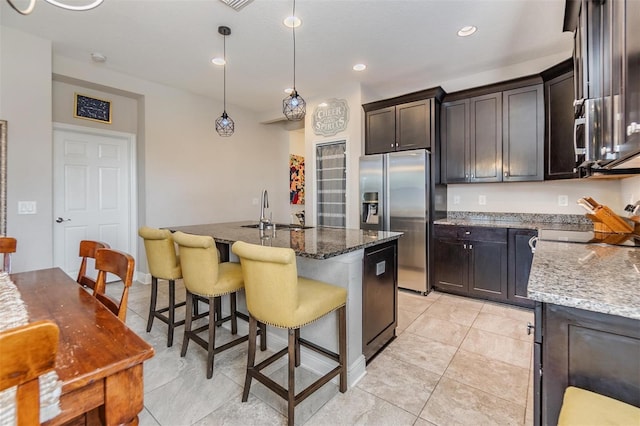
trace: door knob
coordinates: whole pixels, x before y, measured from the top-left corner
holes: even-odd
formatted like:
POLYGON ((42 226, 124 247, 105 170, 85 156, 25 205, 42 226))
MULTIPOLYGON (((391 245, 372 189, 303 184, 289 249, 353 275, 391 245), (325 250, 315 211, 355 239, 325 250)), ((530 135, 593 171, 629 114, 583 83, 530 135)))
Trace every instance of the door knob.
POLYGON ((57 223, 61 223, 67 221, 71 221, 71 219, 63 219, 62 217, 58 217, 56 220, 57 223))

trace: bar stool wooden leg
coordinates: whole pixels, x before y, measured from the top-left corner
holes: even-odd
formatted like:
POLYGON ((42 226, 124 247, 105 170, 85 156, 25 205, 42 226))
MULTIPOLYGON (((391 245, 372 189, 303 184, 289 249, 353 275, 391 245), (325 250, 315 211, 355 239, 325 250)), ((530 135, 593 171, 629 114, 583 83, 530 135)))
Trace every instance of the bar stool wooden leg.
POLYGON ((186 354, 189 342, 189 335, 191 331, 192 327, 192 313, 193 301, 194 297, 188 290, 186 293, 186 308, 185 325, 183 343, 181 353, 181 357, 184 357, 186 354))
POLYGON ((231 331, 232 335, 236 335, 237 333, 237 319, 236 310, 237 304, 236 293, 231 293, 233 294, 230 294, 231 323, 231 331))
MULTIPOLYGON (((245 378, 245 382, 243 391, 242 402, 247 402, 251 384, 252 374, 255 364, 256 339, 257 333, 257 321, 253 316, 249 315, 249 330, 247 364, 247 369, 245 378)), ((261 323, 261 328, 263 325, 261 323)))
POLYGON ((157 278, 152 276, 151 298, 148 318, 146 331, 150 333, 155 316, 154 314, 156 310, 157 296, 157 288, 158 284, 157 282, 157 278))
POLYGON ((207 352, 207 377, 208 379, 212 377, 213 373, 214 356, 215 354, 214 350, 215 342, 216 316, 221 314, 218 310, 218 305, 214 302, 213 297, 209 299, 209 304, 212 310, 209 313, 208 339, 207 352))
POLYGON ((173 339, 175 324, 175 280, 169 280, 169 299, 168 316, 169 320, 168 325, 168 334, 167 347, 171 347, 173 343, 173 339))
POLYGON ((300 345, 299 341, 300 337, 300 329, 298 328, 299 329, 295 329, 295 367, 299 367, 301 363, 300 354, 300 345))
POLYGON ((347 390, 347 369, 346 356, 347 350, 346 333, 346 305, 338 309, 338 317, 339 339, 339 363, 341 367, 340 378, 340 385, 339 389, 341 393, 345 393, 347 390))
POLYGON ((267 348, 267 341, 266 328, 266 324, 262 323, 259 324, 260 330, 260 347, 261 351, 265 351, 267 348))
POLYGON ((294 417, 296 401, 295 394, 295 371, 297 360, 296 354, 299 352, 297 337, 300 329, 288 329, 288 387, 287 391, 288 413, 288 426, 294 426, 294 417))

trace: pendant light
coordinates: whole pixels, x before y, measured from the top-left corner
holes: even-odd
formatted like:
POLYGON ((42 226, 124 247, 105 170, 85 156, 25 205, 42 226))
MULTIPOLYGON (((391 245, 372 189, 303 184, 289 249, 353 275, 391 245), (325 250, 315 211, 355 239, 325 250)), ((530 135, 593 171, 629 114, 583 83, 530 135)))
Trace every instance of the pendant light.
MULTIPOLYGON (((296 63, 295 44, 295 29, 296 25, 292 23, 293 45, 293 87, 291 93, 283 101, 283 112, 287 119, 291 121, 298 121, 304 118, 306 113, 306 102, 297 92, 295 84, 295 67, 296 63)), ((295 18, 295 0, 293 0, 293 7, 292 18, 295 18)))
MULTIPOLYGON (((48 3, 53 5, 67 10, 78 11, 83 11, 90 10, 97 7, 102 4, 104 0, 94 0, 89 3, 85 5, 78 5, 70 4, 57 0, 44 0, 48 3)), ((29 3, 25 7, 21 9, 16 5, 15 5, 13 0, 7 0, 8 3, 14 10, 23 15, 29 15, 33 10, 35 6, 36 0, 29 0, 29 3)))
POLYGON ((216 119, 215 127, 218 134, 223 137, 228 137, 234 134, 234 121, 227 115, 226 108, 226 36, 231 34, 230 28, 226 26, 219 26, 218 31, 224 38, 224 44, 223 57, 224 61, 223 70, 223 112, 221 116, 216 119))

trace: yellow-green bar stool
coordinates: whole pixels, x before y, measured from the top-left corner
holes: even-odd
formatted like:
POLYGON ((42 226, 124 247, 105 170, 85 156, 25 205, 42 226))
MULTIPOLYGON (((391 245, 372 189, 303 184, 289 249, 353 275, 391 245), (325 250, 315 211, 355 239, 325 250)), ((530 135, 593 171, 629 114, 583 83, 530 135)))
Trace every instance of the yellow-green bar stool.
POLYGON ((176 308, 183 306, 185 302, 175 304, 175 280, 182 278, 182 271, 171 232, 165 229, 146 227, 139 228, 138 235, 143 238, 149 270, 152 277, 151 299, 150 304, 146 331, 150 333, 155 317, 168 325, 167 347, 171 347, 173 343, 174 329, 184 324, 184 320, 176 321, 175 314, 176 308), (169 291, 169 302, 167 307, 157 309, 158 282, 159 279, 168 281, 169 291))
MULTIPOLYGON (((237 317, 248 320, 248 316, 237 311, 237 292, 244 288, 242 269, 239 263, 225 262, 219 263, 218 252, 213 238, 209 236, 192 235, 180 232, 176 232, 173 236, 174 240, 179 246, 180 260, 187 297, 186 304, 186 321, 181 356, 185 357, 189 341, 192 340, 207 350, 207 379, 213 376, 214 355, 248 340, 247 334, 218 347, 215 346, 215 334, 216 327, 227 321, 231 321, 231 334, 237 335, 237 317), (209 307, 208 311, 195 316, 191 313, 194 297, 198 297, 207 299, 209 307), (215 299, 225 295, 229 295, 230 303, 230 315, 221 318, 221 313, 217 312, 220 308, 215 299), (192 320, 208 316, 209 320, 207 324, 192 331, 192 320), (198 334, 208 330, 208 340, 201 338, 198 334)), ((261 346, 266 348, 265 334, 261 333, 261 346)), ((254 332, 254 346, 256 336, 254 332)))
POLYGON ((558 421, 558 426, 614 425, 623 426, 640 425, 640 408, 606 396, 577 387, 570 386, 565 389, 563 402, 558 421))
POLYGON ((249 346, 247 368, 242 401, 247 401, 253 377, 288 402, 288 424, 293 426, 295 406, 301 402, 333 378, 340 375, 339 390, 343 393, 347 391, 346 350, 346 307, 347 289, 338 286, 298 276, 295 253, 293 249, 261 246, 238 241, 232 246, 232 250, 240 259, 244 279, 247 307, 249 314, 249 346), (300 344, 337 362, 337 366, 303 390, 295 394, 295 367, 300 366, 300 344), (337 311, 338 347, 338 354, 300 337, 300 328, 319 319, 333 311, 337 311), (258 322, 288 330, 288 346, 255 366, 256 336, 258 322), (261 372, 261 370, 286 354, 288 355, 288 384, 286 389, 261 372))

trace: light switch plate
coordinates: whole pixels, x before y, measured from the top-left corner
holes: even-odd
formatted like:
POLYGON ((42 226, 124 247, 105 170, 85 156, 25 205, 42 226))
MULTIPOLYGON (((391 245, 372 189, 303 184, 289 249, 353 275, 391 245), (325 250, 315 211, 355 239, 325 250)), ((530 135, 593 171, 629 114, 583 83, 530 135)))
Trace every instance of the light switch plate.
POLYGON ((559 195, 558 198, 558 206, 564 206, 562 207, 568 206, 568 196, 566 195, 559 195))
POLYGON ((454 195, 453 200, 453 204, 456 205, 460 204, 460 196, 456 195, 454 195))
POLYGON ((486 205, 486 196, 484 195, 479 195, 478 200, 479 205, 486 205))
POLYGON ((37 212, 37 205, 36 201, 19 201, 18 204, 18 215, 36 214, 37 212))

